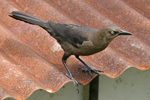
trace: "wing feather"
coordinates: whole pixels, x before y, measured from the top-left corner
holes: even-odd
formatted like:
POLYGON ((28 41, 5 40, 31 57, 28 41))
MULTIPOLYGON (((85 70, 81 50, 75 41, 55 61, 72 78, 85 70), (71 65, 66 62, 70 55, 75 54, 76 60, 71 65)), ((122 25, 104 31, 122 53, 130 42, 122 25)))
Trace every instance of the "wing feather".
POLYGON ((59 41, 61 41, 62 38, 63 40, 68 42, 72 44, 73 46, 78 47, 77 45, 81 45, 84 41, 89 41, 89 33, 93 33, 97 31, 98 31, 98 30, 84 26, 77 25, 71 24, 62 24, 64 23, 51 24, 49 21, 49 23, 52 28, 55 35, 56 36, 52 36, 55 38, 59 41))

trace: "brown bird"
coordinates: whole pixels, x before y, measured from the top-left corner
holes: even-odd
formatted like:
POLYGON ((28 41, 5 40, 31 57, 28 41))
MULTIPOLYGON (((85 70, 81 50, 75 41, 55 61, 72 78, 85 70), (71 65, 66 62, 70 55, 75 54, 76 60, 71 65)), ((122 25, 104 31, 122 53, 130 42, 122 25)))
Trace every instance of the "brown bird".
POLYGON ((66 73, 66 76, 70 78, 77 86, 78 93, 79 92, 78 88, 78 84, 82 84, 81 83, 75 80, 68 68, 66 64, 66 60, 72 55, 73 55, 87 67, 87 69, 82 69, 82 71, 88 71, 91 76, 93 76, 91 72, 94 72, 100 75, 101 70, 93 69, 89 67, 86 63, 79 58, 80 55, 85 56, 91 55, 101 51, 105 49, 112 40, 116 37, 120 35, 132 35, 130 32, 124 31, 119 28, 120 27, 114 26, 108 26, 102 29, 103 30, 98 30, 93 28, 89 28, 89 27, 71 24, 57 23, 56 23, 52 21, 45 21, 30 15, 26 14, 22 12, 17 11, 13 11, 9 16, 10 16, 18 20, 19 20, 35 25, 37 25, 41 27, 47 31, 51 36, 57 40, 57 41, 61 46, 64 51, 64 54, 62 58, 62 62, 66 69, 67 69, 68 73, 66 73))

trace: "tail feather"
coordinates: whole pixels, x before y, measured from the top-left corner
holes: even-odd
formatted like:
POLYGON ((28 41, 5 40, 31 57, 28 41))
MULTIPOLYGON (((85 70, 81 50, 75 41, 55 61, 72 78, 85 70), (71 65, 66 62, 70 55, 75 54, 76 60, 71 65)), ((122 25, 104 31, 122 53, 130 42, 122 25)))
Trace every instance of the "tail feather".
POLYGON ((45 21, 41 19, 35 17, 24 13, 22 12, 17 11, 13 11, 12 14, 11 12, 9 16, 15 18, 15 19, 23 21, 34 25, 38 25, 44 28, 45 24, 47 21, 45 21))

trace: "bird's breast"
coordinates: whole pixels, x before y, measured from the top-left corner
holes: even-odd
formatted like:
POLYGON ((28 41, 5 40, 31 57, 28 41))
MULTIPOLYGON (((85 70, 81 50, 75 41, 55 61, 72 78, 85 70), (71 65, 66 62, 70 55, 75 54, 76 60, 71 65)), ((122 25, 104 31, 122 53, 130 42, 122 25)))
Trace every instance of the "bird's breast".
POLYGON ((91 41, 84 41, 82 44, 82 45, 77 44, 78 47, 75 47, 69 43, 64 41, 61 45, 61 46, 64 50, 65 52, 71 55, 80 55, 85 56, 94 54, 103 50, 108 46, 101 46, 103 45, 99 46, 95 46, 91 41))

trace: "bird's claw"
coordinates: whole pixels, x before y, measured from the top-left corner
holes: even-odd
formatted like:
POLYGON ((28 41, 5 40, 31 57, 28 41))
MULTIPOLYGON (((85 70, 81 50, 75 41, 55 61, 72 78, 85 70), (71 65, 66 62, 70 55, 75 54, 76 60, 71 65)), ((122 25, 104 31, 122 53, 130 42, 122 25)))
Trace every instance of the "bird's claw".
POLYGON ((72 80, 74 84, 75 86, 76 84, 76 88, 79 94, 79 91, 78 84, 84 85, 80 82, 79 82, 73 78, 73 76, 66 73, 66 76, 72 80))
POLYGON ((103 71, 95 69, 93 69, 89 67, 89 68, 86 69, 82 68, 78 68, 85 72, 89 72, 90 76, 93 77, 92 72, 92 71, 97 74, 101 76, 101 74, 97 72, 103 72, 103 71))

